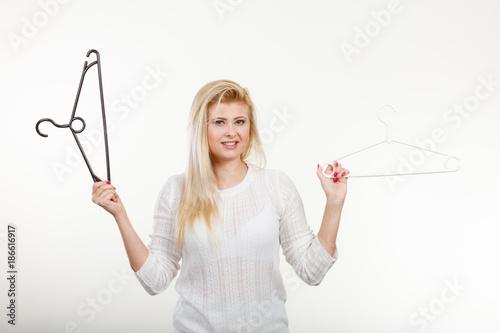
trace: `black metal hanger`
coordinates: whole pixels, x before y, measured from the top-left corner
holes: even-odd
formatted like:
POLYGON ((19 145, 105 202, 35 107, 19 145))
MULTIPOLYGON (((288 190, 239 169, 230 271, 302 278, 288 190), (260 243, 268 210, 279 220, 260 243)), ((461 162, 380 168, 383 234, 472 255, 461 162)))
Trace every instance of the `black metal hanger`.
POLYGON ((51 119, 47 118, 40 119, 36 124, 36 130, 39 135, 43 137, 47 137, 49 136, 39 131, 39 125, 43 122, 47 121, 52 123, 55 126, 61 128, 70 128, 73 135, 86 163, 94 182, 102 181, 101 179, 95 175, 86 156, 77 136, 80 133, 85 129, 86 125, 84 120, 80 117, 75 117, 75 114, 83 83, 86 72, 94 65, 97 63, 100 94, 104 136, 107 170, 107 180, 110 180, 110 169, 108 145, 107 132, 103 92, 101 71, 100 56, 98 50, 92 49, 87 52, 87 59, 91 53, 95 53, 97 60, 92 62, 89 64, 85 61, 81 77, 70 120, 68 124, 60 125, 55 122, 51 119), (75 120, 81 121, 83 125, 81 129, 76 130, 71 126, 75 120))

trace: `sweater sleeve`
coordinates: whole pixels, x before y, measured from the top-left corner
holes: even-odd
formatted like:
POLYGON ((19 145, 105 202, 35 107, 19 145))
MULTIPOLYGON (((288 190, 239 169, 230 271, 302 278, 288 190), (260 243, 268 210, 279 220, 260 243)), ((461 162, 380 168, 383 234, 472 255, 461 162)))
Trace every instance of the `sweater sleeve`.
POLYGON ((303 203, 297 189, 290 178, 284 173, 279 170, 278 185, 279 191, 278 195, 281 205, 280 226, 279 230, 280 242, 286 261, 291 265, 298 276, 306 283, 313 286, 319 285, 328 271, 337 260, 338 256, 337 245, 332 256, 322 245, 307 223, 303 203))
POLYGON ((171 176, 164 185, 161 190, 157 200, 153 216, 154 220, 153 228, 153 232, 149 235, 151 239, 148 246, 149 252, 147 259, 141 268, 134 274, 146 291, 151 295, 155 295, 164 291, 170 284, 180 268, 179 262, 182 256, 177 247, 175 230, 177 209, 180 198, 180 188, 177 176, 171 176))

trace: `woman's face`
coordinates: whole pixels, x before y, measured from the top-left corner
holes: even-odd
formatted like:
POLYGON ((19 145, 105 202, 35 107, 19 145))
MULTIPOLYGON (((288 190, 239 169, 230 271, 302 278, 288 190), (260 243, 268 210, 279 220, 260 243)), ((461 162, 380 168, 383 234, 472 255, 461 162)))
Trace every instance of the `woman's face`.
POLYGON ((215 162, 230 161, 236 159, 240 160, 240 156, 246 148, 249 142, 250 126, 247 109, 244 103, 240 102, 233 102, 229 103, 220 103, 218 109, 216 116, 215 113, 218 104, 211 105, 208 116, 209 121, 207 129, 207 135, 211 157, 215 162))

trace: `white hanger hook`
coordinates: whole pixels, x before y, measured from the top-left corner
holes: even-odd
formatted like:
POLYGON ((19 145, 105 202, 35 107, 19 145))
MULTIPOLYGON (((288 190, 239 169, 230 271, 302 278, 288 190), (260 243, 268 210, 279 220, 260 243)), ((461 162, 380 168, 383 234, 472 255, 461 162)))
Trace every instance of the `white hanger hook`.
POLYGON ((449 171, 454 172, 460 169, 460 159, 454 156, 449 156, 445 159, 444 164, 445 168, 449 171), (457 163, 455 168, 450 168, 449 163, 450 159, 454 159, 458 162, 455 163, 457 163))
POLYGON ((395 113, 396 111, 396 109, 390 104, 384 104, 380 106, 377 112, 378 119, 385 124, 386 128, 386 142, 389 143, 391 142, 389 127, 388 123, 381 118, 380 115, 381 110, 385 107, 390 107, 395 113))

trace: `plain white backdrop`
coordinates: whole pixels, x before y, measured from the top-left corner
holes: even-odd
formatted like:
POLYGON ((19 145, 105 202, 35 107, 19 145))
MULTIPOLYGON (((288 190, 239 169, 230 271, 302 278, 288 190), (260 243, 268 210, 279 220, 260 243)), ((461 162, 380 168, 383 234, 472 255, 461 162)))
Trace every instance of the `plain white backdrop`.
MULTIPOLYGON (((119 232, 111 215, 91 202, 92 179, 69 130, 43 123, 41 129, 49 138, 42 138, 34 131, 37 120, 48 117, 62 125, 69 122, 86 52, 92 48, 100 51, 107 118, 112 180, 140 237, 149 245, 153 210, 159 191, 169 176, 183 172, 187 162, 187 120, 192 99, 201 86, 215 79, 231 79, 248 88, 257 107, 259 124, 270 168, 282 170, 291 177, 301 194, 310 227, 318 233, 326 199, 316 174, 316 166, 384 137, 386 128, 377 118, 377 107, 390 102, 398 111, 382 110, 394 138, 461 158, 458 172, 390 178, 350 178, 338 239, 339 259, 318 287, 306 286, 282 258, 281 268, 288 295, 287 304, 290 332, 388 333, 419 332, 500 332, 500 270, 498 266, 500 219, 497 207, 500 198, 498 169, 500 86, 499 3, 494 1, 414 1, 410 0, 356 1, 249 1, 245 0, 159 1, 32 0, 0 3, 0 156, 0 258, 3 276, 7 276, 7 225, 17 225, 17 327, 7 324, 7 279, 0 279, 1 332, 173 332, 172 312, 178 296, 174 288, 176 278, 165 292, 152 298, 145 292, 132 274, 119 232)), ((341 161, 352 173, 405 170, 422 171, 443 168, 442 161, 411 149, 385 145, 380 149, 364 152, 341 161)), ((96 174, 106 178, 96 67, 88 72, 76 115, 85 119, 87 127, 80 137, 96 174)))

